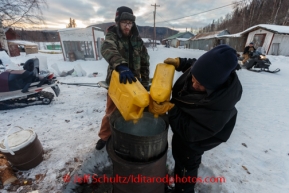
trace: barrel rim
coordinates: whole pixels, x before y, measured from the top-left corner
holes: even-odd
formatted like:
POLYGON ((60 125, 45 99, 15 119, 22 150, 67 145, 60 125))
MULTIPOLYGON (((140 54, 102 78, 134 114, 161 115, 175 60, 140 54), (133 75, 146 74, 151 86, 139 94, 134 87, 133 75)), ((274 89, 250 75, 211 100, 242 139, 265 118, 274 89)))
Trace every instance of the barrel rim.
MULTIPOLYGON (((32 132, 32 135, 23 143, 13 147, 10 147, 10 150, 14 151, 12 152, 18 151, 23 148, 30 144, 31 143, 36 139, 37 135, 34 131, 30 129, 27 129, 23 131, 28 131, 32 132)), ((0 144, 0 151, 4 153, 10 153, 6 148, 6 146, 4 144, 4 139, 3 139, 0 144), (5 149, 3 148, 4 146, 5 148, 5 149)), ((8 140, 10 136, 15 135, 15 134, 20 132, 24 130, 20 130, 20 131, 15 132, 9 135, 8 138, 8 140)), ((9 145, 9 140, 8 143, 9 145)))
MULTIPOLYGON (((159 117, 158 116, 159 121, 160 119, 161 121, 164 126, 164 130, 157 134, 150 136, 145 136, 135 135, 130 133, 124 132, 116 128, 116 122, 119 120, 125 121, 125 119, 121 116, 117 117, 111 124, 112 126, 112 130, 116 132, 118 132, 124 135, 128 135, 126 136, 142 139, 149 138, 153 138, 158 136, 163 135, 164 132, 168 131, 168 127, 165 120, 163 118, 159 117)), ((148 112, 143 112, 143 116, 147 114, 147 115, 152 116, 147 118, 154 118, 154 115, 148 112)), ((131 119, 130 121, 132 121, 131 119)))

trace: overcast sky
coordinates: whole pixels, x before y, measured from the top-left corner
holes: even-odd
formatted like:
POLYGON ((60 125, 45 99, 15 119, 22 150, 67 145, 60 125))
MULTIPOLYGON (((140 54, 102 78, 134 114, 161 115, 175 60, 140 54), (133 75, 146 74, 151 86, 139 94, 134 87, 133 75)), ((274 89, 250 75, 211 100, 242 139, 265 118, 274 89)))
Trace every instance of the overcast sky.
POLYGON ((156 27, 168 27, 183 31, 187 28, 191 28, 196 29, 202 27, 223 16, 232 11, 233 7, 232 5, 212 11, 194 16, 167 22, 161 22, 192 15, 236 2, 233 0, 161 0, 128 0, 124 1, 120 0, 47 0, 48 8, 43 8, 43 14, 47 25, 41 28, 52 29, 60 29, 65 28, 69 21, 69 17, 76 20, 77 27, 85 27, 92 24, 107 22, 114 22, 115 13, 118 6, 127 6, 133 9, 134 14, 136 17, 136 24, 142 26, 153 26, 153 15, 154 7, 150 5, 157 3, 156 4, 161 6, 157 7, 156 22, 156 27))

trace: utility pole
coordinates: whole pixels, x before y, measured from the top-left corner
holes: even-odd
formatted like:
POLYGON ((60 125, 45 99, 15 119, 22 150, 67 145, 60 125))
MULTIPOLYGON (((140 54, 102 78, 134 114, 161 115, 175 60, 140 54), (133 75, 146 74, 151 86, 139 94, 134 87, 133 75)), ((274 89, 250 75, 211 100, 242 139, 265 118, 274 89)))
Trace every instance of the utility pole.
POLYGON ((156 11, 156 7, 160 7, 160 5, 156 5, 156 2, 154 5, 150 5, 155 7, 154 14, 154 47, 156 47, 156 30, 155 25, 156 11))

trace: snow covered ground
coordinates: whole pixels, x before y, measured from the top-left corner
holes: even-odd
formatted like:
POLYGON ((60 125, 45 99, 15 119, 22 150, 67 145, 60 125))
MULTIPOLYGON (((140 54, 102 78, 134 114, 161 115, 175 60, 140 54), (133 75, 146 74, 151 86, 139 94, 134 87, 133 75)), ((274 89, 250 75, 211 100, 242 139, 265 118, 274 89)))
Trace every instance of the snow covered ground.
MULTIPOLYGON (((263 72, 259 73, 243 70, 237 72, 243 86, 243 95, 241 101, 237 104, 238 116, 235 128, 229 140, 216 148, 204 154, 199 172, 201 177, 224 177, 227 182, 220 184, 213 183, 199 184, 195 187, 199 193, 253 193, 257 192, 268 193, 276 192, 283 193, 289 192, 289 144, 288 140, 289 134, 289 104, 287 100, 289 95, 289 58, 282 56, 268 56, 272 63, 271 69, 280 68, 281 72, 274 74, 263 72)), ((36 188, 41 192, 63 192, 63 176, 81 165, 94 150, 98 137, 98 133, 105 108, 107 90, 102 88, 71 86, 60 84, 61 94, 48 106, 36 106, 4 111, 0 111, 0 138, 4 137, 7 130, 14 126, 20 126, 26 129, 32 129, 36 131, 45 151, 43 162, 35 168, 23 173, 24 177, 35 179, 38 174, 44 175, 44 179, 38 179, 39 183, 36 188)), ((62 54, 48 54, 40 53, 10 58, 16 65, 33 57, 46 56, 49 69, 53 71, 51 65, 55 63, 59 66, 60 70, 70 70, 78 63, 89 75, 94 72, 98 72, 99 76, 74 77, 70 76, 58 78, 60 82, 70 83, 87 82, 94 83, 105 79, 107 64, 105 60, 95 61, 86 61, 64 62, 62 54)), ((161 47, 156 51, 149 49, 151 68, 150 77, 153 77, 155 66, 168 57, 193 57, 197 58, 205 52, 200 50, 167 48, 161 47)), ((106 166, 111 164, 105 149, 100 153, 95 158, 106 166)), ((171 153, 171 147, 169 147, 167 164, 172 170, 174 163, 171 153)), ((170 130, 169 135, 169 145, 170 145, 172 134, 170 130)), ((175 73, 176 80, 180 73, 175 73)), ((0 192, 7 192, 3 188, 0 192)), ((50 88, 46 90, 53 92, 50 88)))

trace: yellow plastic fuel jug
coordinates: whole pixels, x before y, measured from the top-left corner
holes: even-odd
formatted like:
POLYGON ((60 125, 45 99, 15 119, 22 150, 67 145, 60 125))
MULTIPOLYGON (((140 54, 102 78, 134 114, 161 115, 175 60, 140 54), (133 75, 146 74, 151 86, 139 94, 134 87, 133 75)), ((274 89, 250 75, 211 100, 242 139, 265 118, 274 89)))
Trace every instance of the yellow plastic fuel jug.
POLYGON ((158 63, 160 64, 157 64, 154 74, 154 75, 150 89, 150 95, 154 101, 158 102, 158 103, 171 100, 170 99, 170 98, 172 87, 175 70, 175 67, 172 65, 167 64, 163 63, 158 63))
POLYGON ((148 106, 149 104, 149 95, 147 91, 139 81, 134 82, 131 84, 128 83, 124 84, 119 82, 119 73, 114 70, 112 73, 111 79, 109 87, 108 92, 109 95, 120 112, 125 120, 132 120, 141 118, 143 113, 144 108, 148 106))

